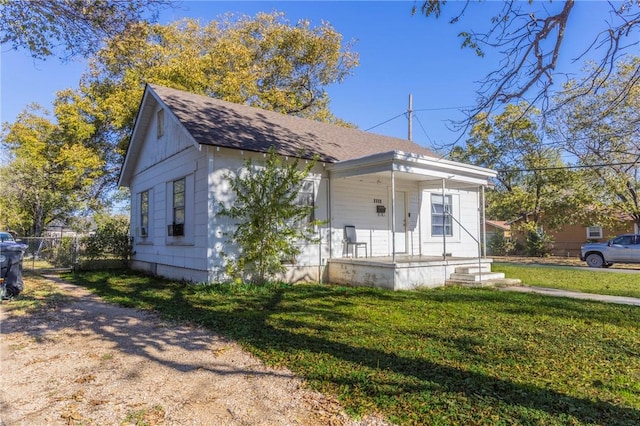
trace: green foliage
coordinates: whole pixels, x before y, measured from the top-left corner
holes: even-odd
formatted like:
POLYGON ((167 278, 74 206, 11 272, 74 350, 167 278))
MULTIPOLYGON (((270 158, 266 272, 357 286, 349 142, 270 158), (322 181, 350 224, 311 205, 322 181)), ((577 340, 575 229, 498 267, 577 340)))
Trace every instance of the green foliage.
MULTIPOLYGON (((557 111, 551 121, 550 130, 557 144, 563 146, 566 151, 578 159, 578 164, 584 167, 585 180, 589 182, 590 190, 596 195, 596 199, 590 209, 595 217, 590 223, 611 224, 622 217, 629 217, 640 226, 640 167, 638 162, 640 150, 640 142, 638 138, 638 112, 640 108, 640 56, 636 55, 616 63, 607 79, 601 77, 587 92, 574 80, 570 81, 556 100, 557 111)), ((593 70, 597 66, 593 64, 588 69, 593 70)))
POLYGON ((94 234, 86 238, 85 243, 85 255, 91 261, 108 257, 114 257, 122 261, 125 266, 127 265, 131 255, 131 243, 129 235, 129 218, 123 215, 113 216, 104 215, 97 217, 97 228, 94 234))
POLYGON ((15 122, 3 125, 2 144, 7 150, 9 162, 0 169, 0 196, 3 200, 1 208, 3 228, 16 230, 20 235, 40 236, 47 225, 56 220, 66 223, 76 211, 88 208, 91 204, 94 179, 102 174, 103 164, 98 154, 84 144, 82 139, 64 131, 67 122, 53 123, 45 110, 36 105, 31 105, 19 114, 15 122))
POLYGON ((229 242, 239 248, 239 254, 225 253, 227 271, 233 278, 248 279, 262 285, 269 279, 286 270, 282 262, 294 259, 301 252, 297 243, 315 241, 314 228, 320 222, 310 219, 313 215, 314 205, 306 200, 299 199, 304 182, 315 163, 311 161, 300 167, 298 159, 290 160, 285 164, 274 149, 270 149, 263 166, 254 166, 250 158, 246 160, 243 170, 234 175, 226 175, 235 197, 231 206, 221 204, 220 214, 236 221, 236 229, 231 233, 229 242))
POLYGON ((169 4, 168 0, 119 0, 45 1, 26 1, 0 0, 3 16, 0 22, 0 43, 9 44, 12 49, 27 49, 34 58, 45 59, 53 54, 58 49, 67 56, 85 56, 96 51, 104 38, 123 32, 128 26, 141 20, 145 17, 153 17, 162 5, 169 4))
POLYGON ((542 257, 550 255, 553 247, 553 238, 549 235, 539 230, 530 230, 527 235, 525 245, 525 251, 528 256, 538 257, 542 257))
POLYGON ((585 213, 592 200, 592 194, 581 173, 563 168, 564 164, 561 160, 561 151, 544 143, 544 135, 538 123, 540 118, 538 111, 524 103, 519 105, 507 105, 502 113, 495 116, 479 115, 476 119, 465 147, 455 147, 451 155, 454 160, 469 162, 473 164, 498 170, 495 189, 487 191, 487 216, 503 219, 513 219, 520 218, 535 225, 542 225, 551 230, 583 220, 585 213))
MULTIPOLYGON (((314 389, 333 395, 355 416, 377 413, 395 424, 464 424, 485 425, 510 424, 579 425, 603 424, 620 426, 640 423, 640 389, 637 378, 640 367, 640 338, 637 327, 640 311, 635 307, 486 289, 447 288, 414 292, 392 292, 366 288, 331 287, 318 285, 251 287, 232 292, 212 291, 210 286, 194 286, 135 275, 96 272, 66 276, 75 283, 87 286, 106 299, 142 309, 150 309, 168 319, 186 321, 210 328, 236 341, 269 364, 287 367, 314 389)), ((532 277, 557 277, 560 271, 568 276, 573 272, 555 268, 530 268, 532 277)), ((637 279, 631 275, 612 273, 610 283, 618 281, 630 288, 637 279)), ((574 273, 574 283, 585 281, 598 282, 603 274, 590 274, 574 273)))
POLYGON ((53 257, 50 261, 55 267, 66 268, 72 267, 76 265, 78 261, 78 252, 77 239, 74 237, 64 237, 60 239, 60 244, 52 253, 53 257))
MULTIPOLYGON (((101 152, 106 163, 119 166, 126 150, 145 83, 153 83, 215 98, 321 121, 347 124, 331 115, 326 87, 344 81, 358 63, 358 57, 327 22, 315 28, 305 19, 292 25, 281 12, 261 13, 252 18, 230 14, 206 24, 190 19, 163 25, 140 23, 106 41, 106 45, 90 60, 90 69, 84 76, 78 89, 61 93, 57 104, 77 125, 82 132, 89 131, 97 152, 101 152)), ((118 167, 114 167, 109 177, 112 185, 117 177, 118 167)))
POLYGON ((516 249, 515 242, 509 238, 505 238, 503 234, 499 233, 495 233, 492 237, 488 242, 487 246, 489 254, 497 256, 503 256, 508 255, 514 253, 516 249))

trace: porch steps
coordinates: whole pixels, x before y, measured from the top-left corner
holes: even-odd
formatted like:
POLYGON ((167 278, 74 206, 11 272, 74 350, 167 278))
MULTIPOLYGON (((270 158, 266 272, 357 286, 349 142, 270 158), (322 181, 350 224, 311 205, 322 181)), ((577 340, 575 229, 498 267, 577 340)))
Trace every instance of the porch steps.
POLYGON ((500 272, 491 272, 490 265, 484 265, 471 267, 466 266, 462 267, 456 267, 455 272, 451 274, 445 285, 454 285, 470 287, 485 287, 507 285, 517 285, 522 282, 518 279, 509 279, 505 278, 505 274, 500 272))

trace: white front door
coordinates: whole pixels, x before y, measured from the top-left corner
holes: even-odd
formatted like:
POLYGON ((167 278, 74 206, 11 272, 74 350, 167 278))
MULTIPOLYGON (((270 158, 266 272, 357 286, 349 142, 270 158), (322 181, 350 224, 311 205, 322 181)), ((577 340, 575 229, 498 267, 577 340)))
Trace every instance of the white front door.
POLYGON ((395 194, 395 231, 394 235, 395 243, 395 253, 406 253, 407 251, 406 245, 407 241, 406 234, 406 192, 396 191, 395 194))

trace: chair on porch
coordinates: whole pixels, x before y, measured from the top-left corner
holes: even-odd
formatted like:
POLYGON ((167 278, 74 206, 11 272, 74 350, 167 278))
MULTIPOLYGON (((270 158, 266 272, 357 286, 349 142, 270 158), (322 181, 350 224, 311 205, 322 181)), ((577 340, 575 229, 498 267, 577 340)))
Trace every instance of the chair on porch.
POLYGON ((365 257, 368 257, 367 246, 367 242, 358 242, 357 239, 356 230, 355 226, 351 225, 344 226, 346 249, 348 255, 350 246, 354 246, 355 257, 358 257, 358 247, 365 247, 365 257))

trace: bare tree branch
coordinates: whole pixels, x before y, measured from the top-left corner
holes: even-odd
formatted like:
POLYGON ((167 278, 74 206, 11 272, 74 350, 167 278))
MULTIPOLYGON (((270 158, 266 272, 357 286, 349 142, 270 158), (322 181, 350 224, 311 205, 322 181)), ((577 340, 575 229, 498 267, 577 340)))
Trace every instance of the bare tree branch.
MULTIPOLYGON (((456 130, 466 132, 469 128, 469 122, 481 112, 490 113, 513 101, 524 99, 536 106, 545 114, 553 108, 562 107, 551 102, 554 92, 562 90, 557 84, 557 77, 569 75, 558 70, 558 63, 566 36, 576 28, 570 19, 574 14, 576 4, 574 0, 544 3, 540 2, 520 2, 512 0, 503 3, 502 7, 491 18, 489 24, 478 24, 477 18, 470 24, 474 29, 467 29, 459 34, 462 39, 462 47, 472 48, 478 56, 484 56, 490 49, 500 54, 500 64, 482 80, 477 91, 478 97, 476 107, 464 111, 468 118, 453 125, 456 130)), ((608 3, 608 14, 604 14, 599 22, 594 16, 594 24, 604 27, 572 62, 584 61, 590 54, 600 55, 596 66, 579 80, 579 90, 572 88, 572 96, 580 97, 598 90, 611 76, 618 61, 629 54, 637 53, 637 47, 640 43, 640 0, 626 0, 621 4, 608 3)), ((460 24, 465 14, 474 2, 467 0, 462 3, 450 3, 440 0, 422 1, 420 13, 428 17, 440 18, 446 10, 452 10, 452 18, 447 20, 453 24, 460 24)), ((636 77, 620 91, 620 99, 624 99, 638 81, 636 77)), ((563 98, 567 103, 572 101, 568 98, 563 98)), ((418 8, 414 6, 413 12, 417 13, 418 8)))

